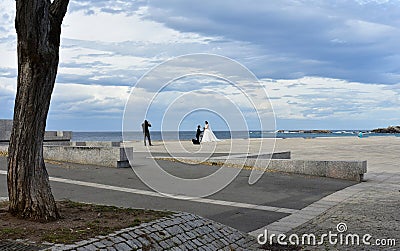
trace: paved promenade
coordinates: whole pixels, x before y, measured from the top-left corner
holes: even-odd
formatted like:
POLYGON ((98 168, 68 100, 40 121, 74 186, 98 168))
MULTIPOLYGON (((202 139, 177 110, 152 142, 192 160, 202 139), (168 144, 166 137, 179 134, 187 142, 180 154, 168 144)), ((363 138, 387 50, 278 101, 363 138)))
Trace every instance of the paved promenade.
MULTIPOLYGON (((97 203, 106 203, 121 206, 135 207, 134 201, 145 202, 145 207, 184 211, 197 214, 251 234, 256 237, 266 231, 276 234, 312 234, 320 236, 329 232, 339 234, 336 228, 339 223, 346 223, 347 230, 341 234, 371 235, 370 245, 333 245, 326 240, 320 245, 306 245, 306 250, 398 250, 400 246, 400 214, 398 209, 400 205, 400 137, 342 138, 294 139, 277 139, 274 151, 292 151, 292 159, 323 160, 368 160, 368 172, 365 177, 365 182, 359 183, 323 178, 271 173, 266 174, 253 186, 247 185, 248 171, 242 171, 236 180, 224 190, 204 200, 189 201, 158 197, 135 177, 132 171, 125 169, 111 169, 96 167, 96 174, 91 168, 80 165, 65 164, 59 168, 48 165, 54 193, 58 199, 66 198, 97 203), (396 245, 377 245, 376 240, 385 240, 386 244, 394 239, 396 245), (102 192, 96 194, 99 188, 102 192), (114 179, 109 177, 119 177, 114 179)), ((229 151, 231 144, 247 144, 247 140, 225 140, 214 146, 210 145, 200 149, 185 141, 181 146, 174 142, 169 143, 168 150, 174 155, 186 151, 190 152, 197 151, 220 153, 229 151)), ((208 166, 195 169, 182 163, 162 162, 163 167, 175 173, 178 165, 184 177, 193 177, 215 171, 216 167, 208 166)), ((155 147, 145 148, 140 141, 131 143, 137 153, 149 150, 154 153, 166 153, 165 145, 154 141, 155 147)), ((261 140, 251 139, 247 153, 256 153, 261 140)), ((0 157, 0 179, 5 180, 4 169, 5 159, 0 157)), ((0 197, 6 197, 6 188, 4 183, 0 181, 0 197)), ((237 153, 244 153, 241 148, 237 153)), ((270 139, 263 142, 269 143, 270 139)))
POLYGON ((346 234, 357 234, 361 238, 366 235, 371 235, 371 239, 364 244, 360 239, 360 245, 352 245, 351 240, 348 245, 339 243, 332 245, 327 240, 321 245, 306 245, 308 250, 400 250, 400 137, 385 137, 355 138, 315 139, 289 139, 277 140, 276 150, 291 150, 293 159, 305 159, 328 160, 342 159, 349 160, 368 160, 368 172, 363 182, 344 189, 326 197, 315 203, 316 205, 320 204, 321 210, 300 210, 297 214, 280 220, 266 227, 273 232, 280 232, 289 235, 294 233, 300 236, 304 234, 314 234, 319 237, 330 232, 338 234, 337 227, 339 223, 344 223, 348 229, 341 234, 346 238, 346 234), (308 216, 315 214, 311 220, 301 224, 308 216), (323 206, 325 202, 335 202, 330 206, 323 206), (295 224, 289 217, 298 217, 295 224))
POLYGON ((338 243, 333 245, 326 241, 322 246, 309 248, 311 250, 329 250, 333 249, 342 250, 400 250, 400 176, 389 174, 370 174, 368 177, 369 181, 356 185, 352 187, 355 193, 312 220, 293 229, 288 234, 295 233, 299 235, 313 233, 319 237, 331 231, 338 234, 337 227, 339 225, 346 226, 343 236, 352 235, 356 234, 360 238, 359 242, 355 241, 343 242, 343 244, 338 243), (365 244, 362 240, 364 236, 368 238, 370 237, 365 244))

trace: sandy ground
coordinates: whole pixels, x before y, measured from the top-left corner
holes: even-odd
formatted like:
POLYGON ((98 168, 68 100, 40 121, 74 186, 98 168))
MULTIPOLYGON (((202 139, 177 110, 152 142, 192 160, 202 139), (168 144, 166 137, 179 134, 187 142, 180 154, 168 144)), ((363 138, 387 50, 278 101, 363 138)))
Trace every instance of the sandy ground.
POLYGON ((125 144, 133 147, 135 151, 141 152, 145 151, 179 153, 185 152, 194 153, 223 152, 229 153, 256 153, 260 152, 265 153, 270 152, 291 151, 292 159, 317 160, 367 160, 368 166, 368 172, 375 172, 400 173, 400 137, 390 136, 383 136, 381 137, 368 137, 364 138, 352 137, 318 138, 313 138, 307 139, 301 138, 279 139, 253 139, 247 140, 243 139, 225 140, 214 143, 207 143, 200 145, 194 145, 189 141, 167 141, 163 142, 159 141, 155 141, 151 147, 145 147, 141 141, 131 142, 125 144))

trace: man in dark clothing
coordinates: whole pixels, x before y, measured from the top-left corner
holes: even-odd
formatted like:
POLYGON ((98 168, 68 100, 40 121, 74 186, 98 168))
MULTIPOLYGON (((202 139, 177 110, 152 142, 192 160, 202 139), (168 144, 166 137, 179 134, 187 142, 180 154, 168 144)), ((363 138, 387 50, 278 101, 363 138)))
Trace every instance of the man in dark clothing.
POLYGON ((198 126, 196 134, 196 138, 199 143, 200 141, 200 136, 202 132, 200 128, 202 127, 199 125, 198 126))
POLYGON ((150 126, 151 128, 151 125, 146 119, 143 124, 142 122, 142 128, 144 136, 144 144, 146 147, 146 136, 149 142, 149 145, 152 146, 151 141, 149 129, 150 126))
POLYGON ((196 139, 192 139, 192 143, 195 144, 200 144, 200 136, 202 132, 200 128, 202 127, 199 125, 198 126, 196 134, 196 139))

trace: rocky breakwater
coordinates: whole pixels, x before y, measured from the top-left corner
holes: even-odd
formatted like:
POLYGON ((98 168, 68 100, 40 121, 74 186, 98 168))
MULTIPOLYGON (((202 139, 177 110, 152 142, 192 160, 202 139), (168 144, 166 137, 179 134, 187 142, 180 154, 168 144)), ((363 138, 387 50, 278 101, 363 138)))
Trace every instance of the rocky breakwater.
POLYGON ((287 131, 283 130, 279 130, 276 132, 281 133, 288 133, 286 132, 293 133, 332 133, 332 131, 328 130, 291 130, 287 131))
POLYGON ((328 130, 305 130, 302 132, 307 133, 332 133, 332 131, 328 130))
POLYGON ((390 126, 386 128, 380 128, 374 129, 370 132, 375 133, 400 133, 400 126, 390 126))

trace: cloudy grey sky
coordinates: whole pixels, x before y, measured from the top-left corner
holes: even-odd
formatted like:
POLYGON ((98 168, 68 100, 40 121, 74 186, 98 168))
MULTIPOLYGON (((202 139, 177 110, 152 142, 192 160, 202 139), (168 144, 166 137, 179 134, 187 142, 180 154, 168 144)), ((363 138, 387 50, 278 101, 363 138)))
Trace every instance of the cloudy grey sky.
MULTIPOLYGON (((177 56, 193 53, 211 53, 231 58, 249 69, 260 81, 260 86, 249 87, 247 91, 257 93, 264 87, 275 112, 277 129, 368 129, 400 124, 400 46, 400 0, 349 0, 327 1, 297 0, 288 1, 242 0, 195 1, 181 0, 118 0, 71 0, 63 25, 60 66, 48 119, 47 130, 74 130, 78 131, 121 130, 123 113, 130 92, 142 75, 164 61, 177 56)), ((13 105, 16 89, 16 38, 14 26, 15 0, 1 0, 0 8, 0 118, 12 118, 13 105)), ((160 101, 153 103, 151 119, 158 129, 166 107, 172 98, 194 90, 192 101, 201 109, 205 102, 218 104, 221 95, 230 96, 235 90, 223 87, 220 81, 197 78, 190 81, 176 81, 163 90, 160 101)), ((139 96, 135 99, 140 104, 141 96, 152 95, 158 91, 148 86, 132 92, 139 96)), ((189 115, 185 118, 198 119, 200 123, 208 117, 203 111, 196 116, 189 115)), ((192 129, 190 121, 182 121, 183 129, 192 129)), ((225 123, 221 122, 213 125, 214 129, 225 129, 225 123)), ((175 109, 185 109, 184 100, 175 109)), ((252 101, 258 104, 266 101, 261 98, 252 101)), ((220 116, 229 116, 228 111, 220 116)))

